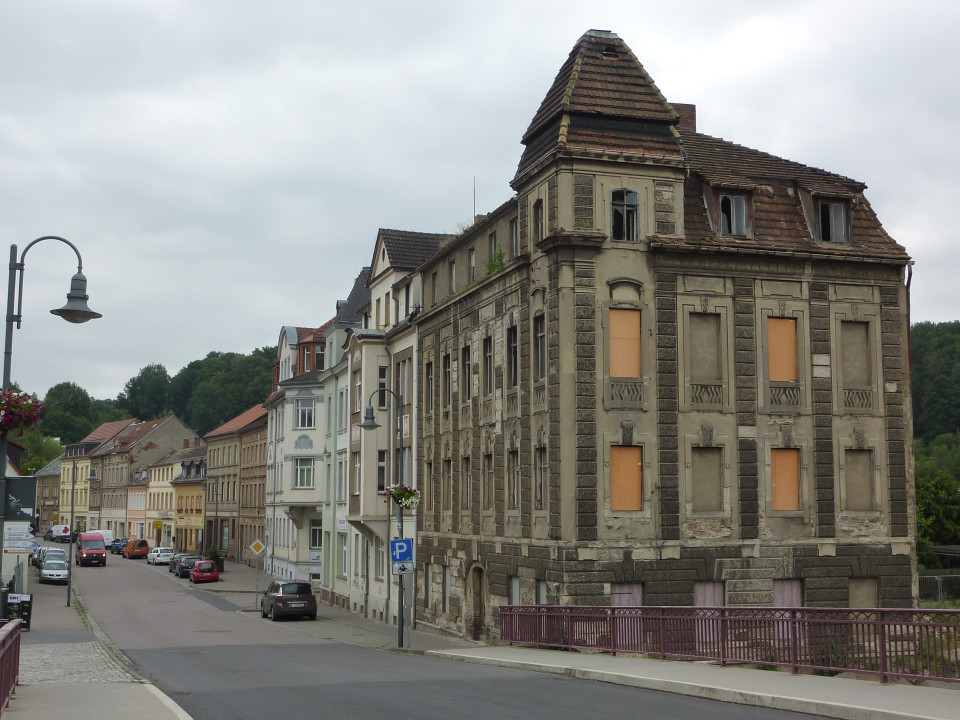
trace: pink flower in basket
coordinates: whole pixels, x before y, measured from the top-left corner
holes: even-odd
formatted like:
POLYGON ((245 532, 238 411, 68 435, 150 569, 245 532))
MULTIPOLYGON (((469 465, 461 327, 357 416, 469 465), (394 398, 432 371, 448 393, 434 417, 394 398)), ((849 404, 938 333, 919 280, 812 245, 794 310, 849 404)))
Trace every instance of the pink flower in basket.
POLYGON ((392 498, 399 506, 409 509, 415 509, 419 505, 421 496, 420 491, 405 485, 392 485, 380 494, 388 498, 392 498))
POLYGON ((22 436, 23 431, 37 424, 41 418, 42 403, 33 395, 23 392, 18 392, 10 390, 0 391, 0 431, 5 432, 17 429, 22 436))

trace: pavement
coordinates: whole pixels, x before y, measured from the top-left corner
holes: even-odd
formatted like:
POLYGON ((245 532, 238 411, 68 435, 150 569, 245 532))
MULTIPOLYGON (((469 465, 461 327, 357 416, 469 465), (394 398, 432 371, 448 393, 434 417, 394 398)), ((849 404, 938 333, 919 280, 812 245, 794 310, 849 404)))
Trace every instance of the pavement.
MULTIPOLYGON (((882 684, 873 679, 822 676, 679 661, 661 661, 656 659, 482 644, 418 629, 410 630, 406 652, 454 660, 536 671, 723 701, 849 720, 956 720, 960 715, 960 684, 916 685, 904 681, 882 684)), ((158 688, 138 677, 132 665, 101 631, 86 612, 75 585, 72 607, 66 607, 63 593, 35 592, 31 629, 21 634, 20 681, 9 707, 1 711, 4 719, 61 720, 66 717, 129 720, 190 720, 190 716, 158 688)), ((320 639, 397 652, 397 628, 321 604, 318 615, 325 622, 297 623, 297 628, 320 639)), ((258 588, 264 588, 269 580, 264 574, 228 561, 220 583, 196 587, 193 591, 217 594, 225 611, 257 614, 258 588)))

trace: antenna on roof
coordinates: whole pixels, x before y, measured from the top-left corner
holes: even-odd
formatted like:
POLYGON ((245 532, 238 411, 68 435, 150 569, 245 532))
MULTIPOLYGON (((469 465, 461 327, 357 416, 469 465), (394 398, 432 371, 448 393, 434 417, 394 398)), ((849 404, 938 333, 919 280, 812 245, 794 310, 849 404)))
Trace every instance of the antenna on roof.
POLYGON ((474 175, 473 182, 473 213, 474 219, 477 215, 476 208, 476 179, 474 175))

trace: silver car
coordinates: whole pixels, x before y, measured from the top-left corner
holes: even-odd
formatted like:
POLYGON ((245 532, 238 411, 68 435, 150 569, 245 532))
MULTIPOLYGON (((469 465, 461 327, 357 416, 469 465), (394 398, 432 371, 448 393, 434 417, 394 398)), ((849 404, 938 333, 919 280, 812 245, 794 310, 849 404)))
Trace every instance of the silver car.
POLYGON ((58 583, 67 584, 69 571, 66 562, 62 560, 50 559, 45 562, 40 570, 39 583, 58 583))

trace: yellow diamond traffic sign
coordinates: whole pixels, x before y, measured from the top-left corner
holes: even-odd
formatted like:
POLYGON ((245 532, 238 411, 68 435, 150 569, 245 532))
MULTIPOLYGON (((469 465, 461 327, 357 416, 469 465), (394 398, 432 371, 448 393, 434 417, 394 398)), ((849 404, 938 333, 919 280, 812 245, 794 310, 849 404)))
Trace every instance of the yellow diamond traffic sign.
POLYGON ((258 556, 265 550, 265 545, 257 538, 248 548, 258 556))

